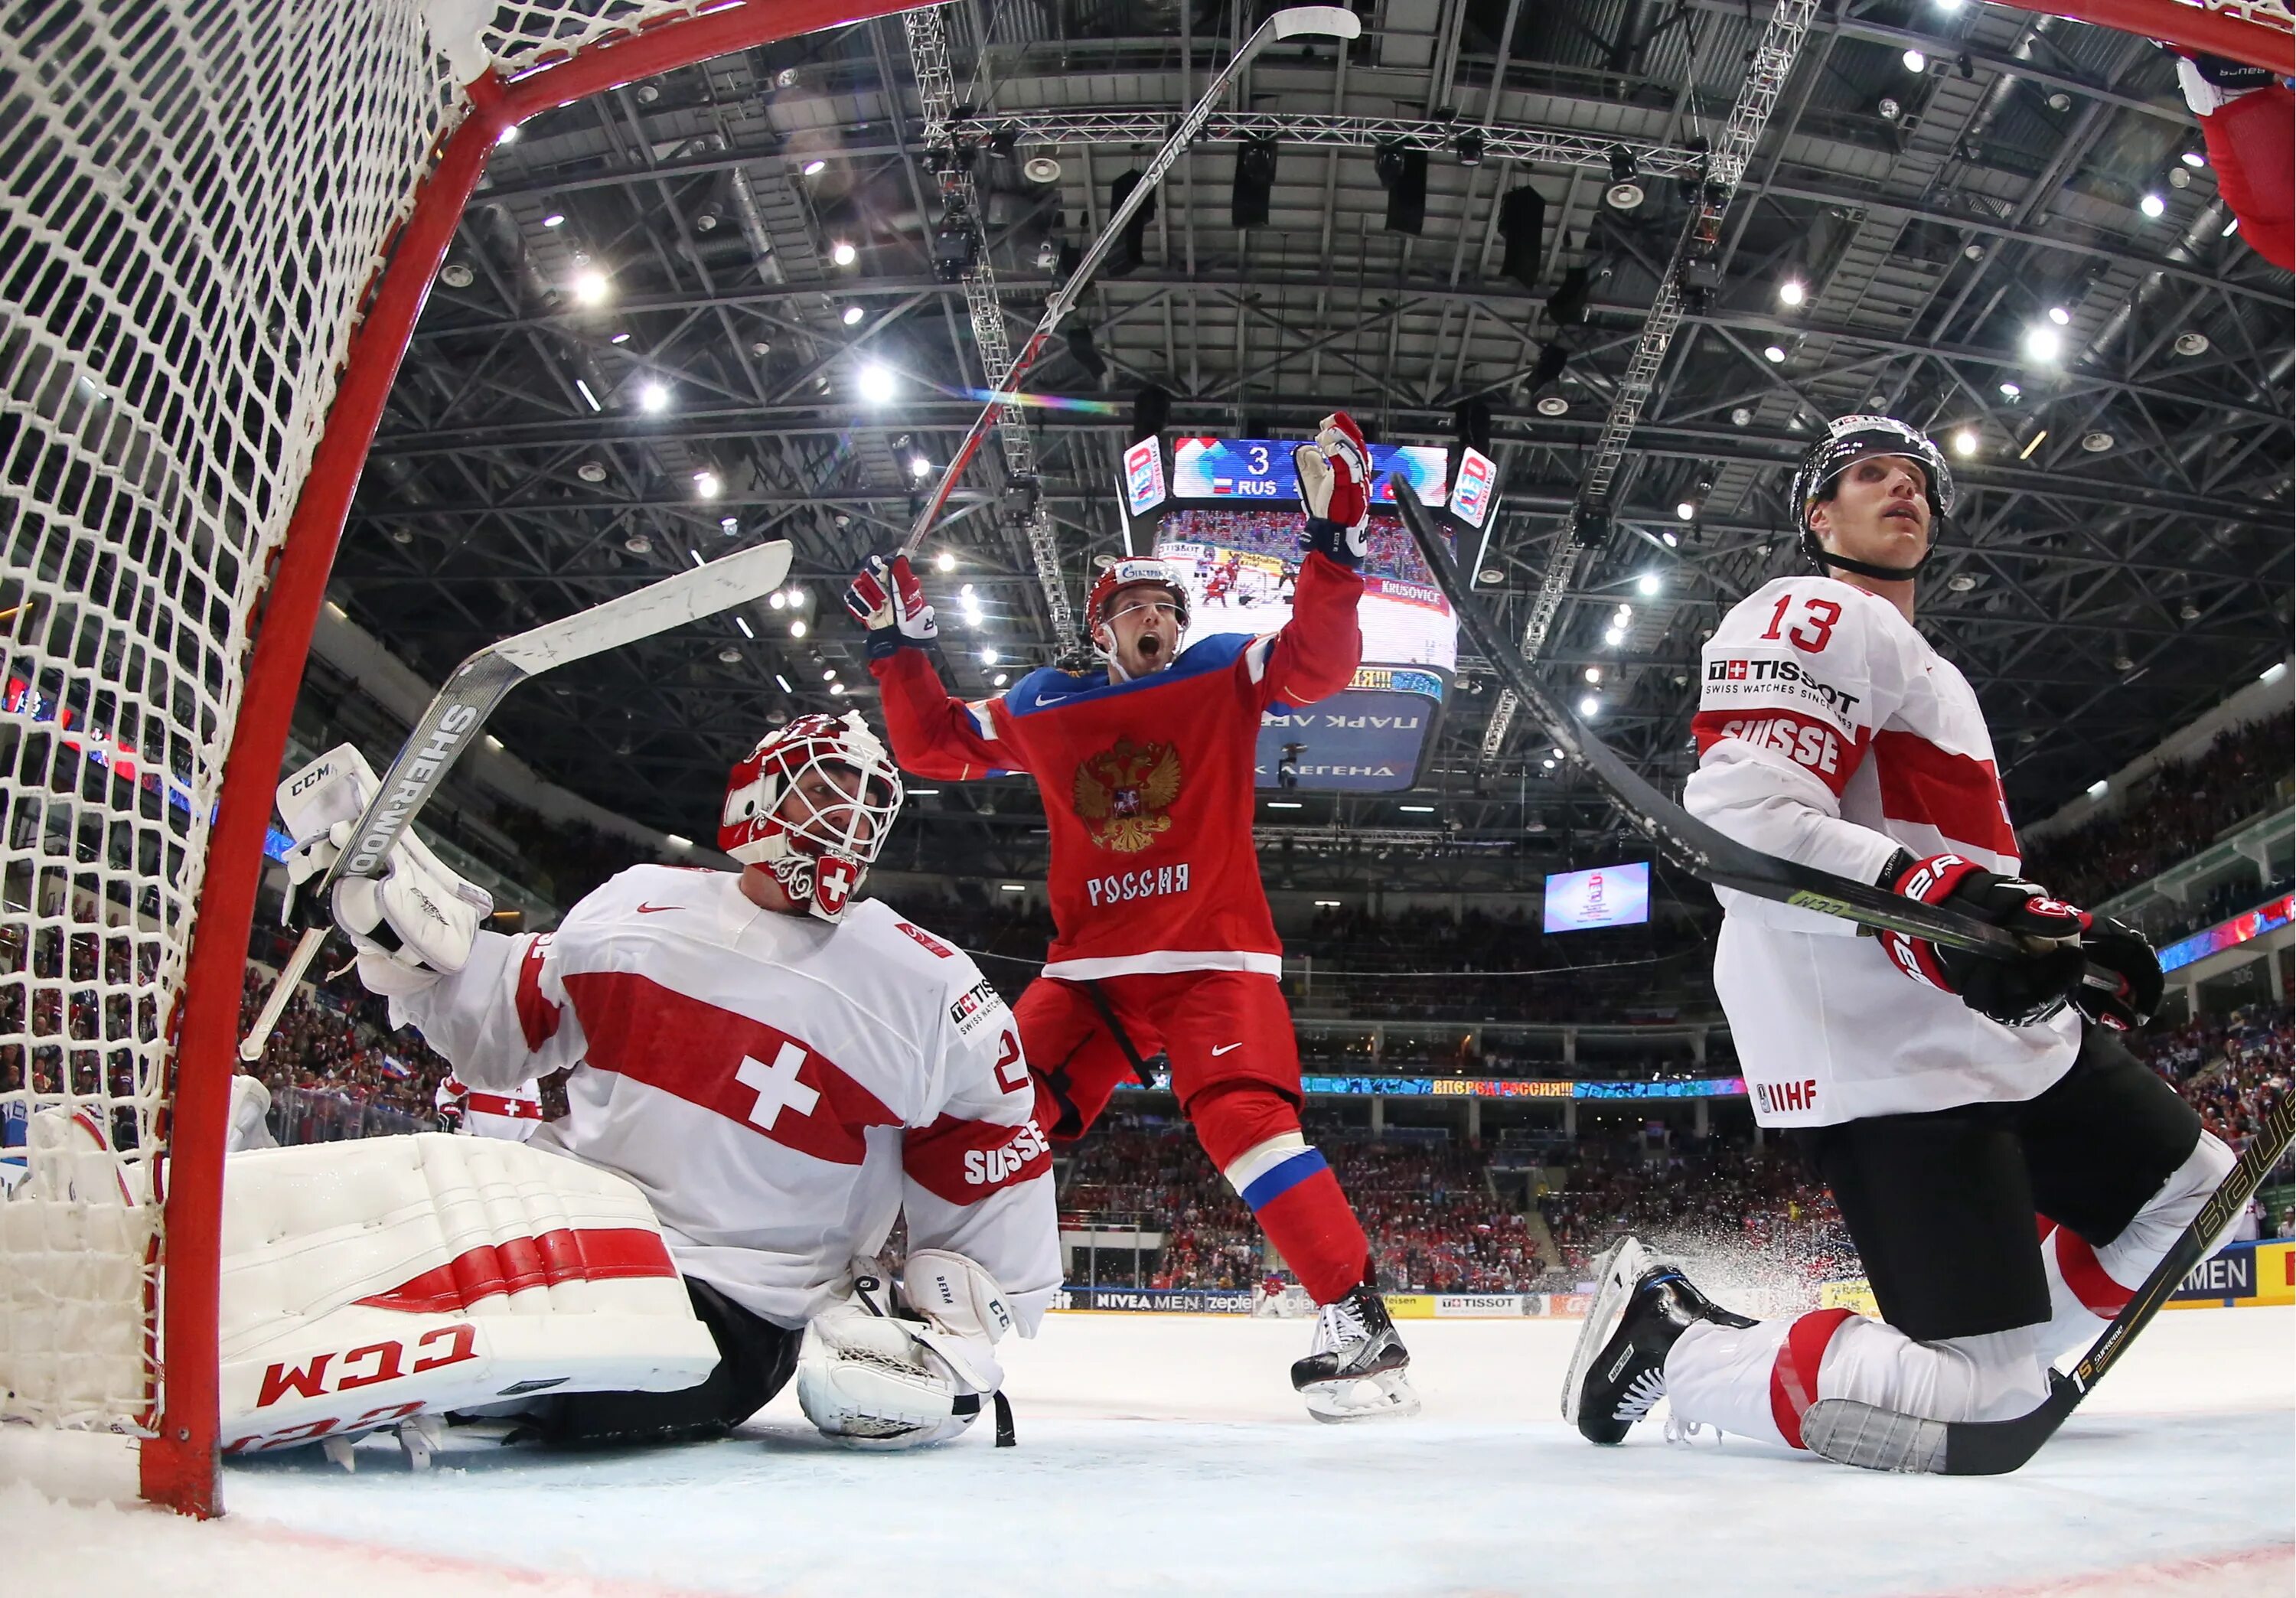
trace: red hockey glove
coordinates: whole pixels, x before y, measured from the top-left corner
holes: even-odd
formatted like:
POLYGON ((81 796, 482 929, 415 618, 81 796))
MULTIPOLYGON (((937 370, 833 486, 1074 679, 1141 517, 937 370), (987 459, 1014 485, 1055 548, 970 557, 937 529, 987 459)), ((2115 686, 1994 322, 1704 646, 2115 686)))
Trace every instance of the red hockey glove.
POLYGON ((1307 513, 1305 540, 1308 550, 1319 552, 1351 569, 1358 568, 1367 550, 1366 525, 1371 488, 1368 449, 1358 426, 1342 411, 1325 417, 1314 445, 1302 445, 1294 450, 1295 468, 1307 513))
POLYGON ((1948 905, 2044 945, 2034 953, 2006 960, 1976 955, 1884 929, 1877 937, 1893 962, 1910 978, 1961 997, 1965 1004, 2005 1026, 2038 1025, 2062 1011, 2080 982, 2087 963, 2079 941, 2092 927, 2087 914, 2051 897, 2037 884, 1985 870, 1956 854, 1938 854, 1917 861, 1901 849, 1879 878, 1880 885, 1927 905, 1948 905))
POLYGON ((889 562, 872 555, 846 591, 845 601, 849 611, 868 630, 868 652, 873 659, 889 658, 903 646, 923 648, 938 638, 933 611, 905 554, 889 562))
POLYGON ((2072 1002, 2087 1020, 2122 1033, 2144 1024, 2157 1010, 2164 989, 2163 974, 2152 945, 2140 931, 2110 917, 2091 917, 2092 924, 2081 938, 2080 947, 2087 964, 2105 970, 2120 977, 2118 988, 2108 989, 2092 979, 2084 979, 2072 994, 2072 1002))

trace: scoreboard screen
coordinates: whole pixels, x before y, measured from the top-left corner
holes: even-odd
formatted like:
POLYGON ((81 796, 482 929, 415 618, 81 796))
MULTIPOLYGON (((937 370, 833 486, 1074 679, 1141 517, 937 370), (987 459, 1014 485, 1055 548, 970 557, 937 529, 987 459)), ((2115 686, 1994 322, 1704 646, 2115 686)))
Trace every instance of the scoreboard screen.
POLYGON ((1570 873, 1549 874, 1546 879, 1543 930, 1549 934, 1640 923, 1649 921, 1649 864, 1640 862, 1611 865, 1570 873))
MULTIPOLYGON (((1356 791, 1409 789, 1439 718, 1456 666, 1456 620, 1393 505, 1390 476, 1399 475, 1449 536, 1482 527, 1495 488, 1495 468, 1480 455, 1462 463, 1469 481, 1450 482, 1448 451, 1437 447, 1374 444, 1365 595, 1358 608, 1364 663, 1350 688, 1317 706, 1273 708, 1263 724, 1259 760, 1260 785, 1356 791)), ((1174 441, 1168 469, 1160 440, 1144 438, 1125 451, 1122 488, 1134 549, 1160 556, 1178 567, 1192 602, 1187 642, 1224 634, 1262 635, 1290 622, 1302 549, 1301 504, 1292 441, 1185 437, 1174 441)))

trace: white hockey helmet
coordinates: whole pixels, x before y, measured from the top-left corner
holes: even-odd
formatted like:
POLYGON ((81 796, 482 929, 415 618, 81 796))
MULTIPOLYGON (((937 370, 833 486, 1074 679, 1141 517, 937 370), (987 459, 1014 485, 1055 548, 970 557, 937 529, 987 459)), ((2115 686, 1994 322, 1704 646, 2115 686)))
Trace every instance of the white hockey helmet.
POLYGON ((812 915, 834 922, 840 918, 890 832, 904 797, 899 775, 885 747, 856 711, 840 717, 808 714, 769 733, 732 770, 721 820, 718 847, 739 862, 767 870, 793 901, 805 904, 812 915), (847 799, 821 806, 801 796, 801 816, 783 815, 783 808, 808 772, 820 772, 847 799))

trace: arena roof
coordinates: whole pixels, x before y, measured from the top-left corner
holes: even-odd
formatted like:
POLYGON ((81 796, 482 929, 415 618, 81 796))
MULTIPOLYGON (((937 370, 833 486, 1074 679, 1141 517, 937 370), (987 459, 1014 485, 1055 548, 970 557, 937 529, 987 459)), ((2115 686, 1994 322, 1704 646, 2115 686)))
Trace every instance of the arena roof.
MULTIPOLYGON (((1092 349, 1056 345, 1025 386, 1108 409, 1030 408, 1025 435, 1067 606, 1078 601, 1093 556, 1120 548, 1114 484, 1137 389, 1163 389, 1172 431, 1299 437, 1342 406, 1382 441, 1452 444, 1460 405, 1486 405, 1504 489, 1481 592, 1514 636, 1545 583, 1560 600, 1536 669, 1557 683, 1604 670, 1603 732, 1665 787, 1682 776, 1701 638, 1736 598, 1795 566, 1783 496, 1793 463, 1828 416, 1879 408, 1974 447, 1954 458, 1964 505, 1924 585, 1923 626, 1977 686, 2021 816, 2041 816, 2285 655, 2291 629, 2291 280, 2234 236, 2165 52, 2136 37, 1996 5, 1849 0, 1807 28, 1713 242, 1714 286, 1690 295, 1660 365, 1631 368, 1654 298, 1677 277, 1707 152, 1721 147, 1769 17, 1739 0, 1381 0, 1354 45, 1291 42, 1263 53, 1160 192, 1138 266, 1095 280, 1078 313, 1092 349), (1565 567, 1567 517, 1621 390, 1649 390, 1612 481, 1609 542, 1565 567), (1502 271, 1501 195, 1538 189, 1546 223, 1526 282, 1502 271), (1233 182, 1242 136, 1275 139, 1266 223, 1234 225, 1233 182), (1426 153, 1424 224, 1390 232, 1382 152, 1426 153), (1633 160, 1641 205, 1611 205, 1613 146, 1633 160), (1622 600, 1635 608, 1620 644, 1603 641, 1622 600)), ((890 17, 684 70, 537 119, 497 152, 406 357, 336 568, 333 597, 431 680, 476 645, 750 540, 791 538, 802 608, 757 609, 570 669, 504 707, 495 730, 563 784, 654 826, 691 832, 712 816, 726 766, 772 719, 874 699, 839 590, 862 556, 898 542, 925 482, 973 418, 983 379, 964 284, 935 275, 947 166, 962 159, 1007 337, 1027 336, 1065 245, 1087 243, 1130 172, 1226 61, 1250 17, 1229 1, 965 0, 939 11, 955 116, 929 119, 910 29, 890 17), (892 374, 890 403, 863 390, 870 365, 892 374)), ((1495 738, 1488 664, 1471 657, 1423 778, 1440 814, 1409 830, 1390 798, 1322 798, 1262 827, 1299 881, 1369 872, 1373 829, 1426 881, 1502 881, 1612 824, 1521 717, 1495 738)), ((971 468, 927 549, 956 558, 935 589, 972 584, 986 622, 952 627, 946 660, 964 692, 1059 652, 1061 627, 995 447, 971 468)), ((920 806, 903 865, 1021 871, 1042 852, 1041 817, 1017 793, 949 789, 920 806)))

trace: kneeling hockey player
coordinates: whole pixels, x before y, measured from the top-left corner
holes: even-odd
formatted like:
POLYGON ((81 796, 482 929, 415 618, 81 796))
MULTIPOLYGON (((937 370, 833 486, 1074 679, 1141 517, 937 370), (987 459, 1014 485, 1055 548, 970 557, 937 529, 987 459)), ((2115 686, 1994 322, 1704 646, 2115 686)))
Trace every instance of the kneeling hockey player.
POLYGON ((1786 1128, 1836 1198, 1882 1313, 1877 1322, 1839 1308, 1759 1323, 1719 1309, 1631 1237, 1611 1253, 1563 1395, 1566 1414, 1592 1441, 1614 1444, 1664 1396, 1677 1418, 1798 1448, 1811 1404, 1841 1397, 1931 1422, 1997 1421, 2028 1414, 2046 1398, 2051 1362, 2099 1333, 2199 1210, 2234 1162, 2231 1153, 2119 1039, 2156 1006, 2163 981, 2152 948, 2136 931, 2061 902, 2022 879, 1988 730, 1971 686, 1915 627, 1915 582, 1955 501, 1948 464, 1930 439, 1891 418, 1845 416, 1807 456, 1792 488, 1812 574, 1775 580, 1736 605, 1708 643, 1688 810, 1745 844, 1935 905, 1951 905, 2026 936, 2037 954, 1996 962, 1890 932, 1862 938, 1851 923, 1727 890, 1714 973, 1761 1125, 1786 1128), (2083 981, 2091 963, 2119 975, 2117 988, 2083 981))

